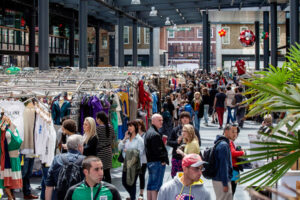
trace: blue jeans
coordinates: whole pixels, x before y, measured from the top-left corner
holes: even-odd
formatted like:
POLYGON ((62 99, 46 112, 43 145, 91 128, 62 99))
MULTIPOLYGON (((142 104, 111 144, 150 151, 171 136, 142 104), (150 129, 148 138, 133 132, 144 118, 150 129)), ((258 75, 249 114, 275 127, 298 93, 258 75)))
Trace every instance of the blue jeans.
POLYGON ((24 164, 22 168, 22 172, 23 188, 23 195, 26 196, 30 195, 31 194, 30 187, 30 176, 31 178, 34 162, 34 158, 28 158, 24 157, 24 164))
POLYGON ((235 108, 231 108, 234 110, 233 117, 234 121, 238 120, 236 119, 237 111, 237 107, 233 107, 235 108))
POLYGON ((200 126, 201 118, 198 117, 198 111, 195 111, 194 120, 194 125, 195 129, 200 130, 200 126))
POLYGON ((122 183, 124 187, 127 191, 129 193, 130 197, 131 200, 135 200, 136 198, 136 184, 137 178, 138 176, 135 177, 135 181, 134 181, 133 185, 128 185, 126 181, 127 173, 123 171, 122 176, 122 183))
POLYGON ((206 125, 208 122, 208 114, 209 108, 209 104, 205 104, 204 107, 204 118, 206 125))
POLYGON ((159 191, 160 187, 162 186, 165 170, 166 166, 161 164, 161 162, 149 162, 147 163, 148 171, 149 175, 148 180, 147 190, 154 191, 159 191))
POLYGON ((42 166, 42 178, 41 185, 42 189, 41 190, 40 199, 44 200, 45 198, 45 191, 46 187, 45 185, 45 181, 47 178, 49 167, 46 167, 42 166))
POLYGON ((228 114, 227 117, 227 124, 230 123, 230 119, 233 124, 235 121, 235 114, 233 117, 232 112, 232 110, 235 109, 228 106, 227 107, 228 114))

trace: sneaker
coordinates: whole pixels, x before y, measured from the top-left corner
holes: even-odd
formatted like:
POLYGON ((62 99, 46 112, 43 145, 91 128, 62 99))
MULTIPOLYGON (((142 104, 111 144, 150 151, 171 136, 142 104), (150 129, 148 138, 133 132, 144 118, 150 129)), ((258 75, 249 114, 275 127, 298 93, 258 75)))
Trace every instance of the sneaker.
POLYGON ((219 126, 219 129, 222 129, 222 126, 219 126))

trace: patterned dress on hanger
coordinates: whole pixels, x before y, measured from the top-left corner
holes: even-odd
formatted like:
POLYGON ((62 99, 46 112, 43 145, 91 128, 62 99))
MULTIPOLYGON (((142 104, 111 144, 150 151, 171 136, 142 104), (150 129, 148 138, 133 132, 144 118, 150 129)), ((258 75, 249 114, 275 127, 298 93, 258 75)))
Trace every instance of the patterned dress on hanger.
POLYGON ((0 167, 0 188, 4 188, 17 189, 22 188, 22 181, 21 166, 19 154, 19 150, 21 146, 22 142, 22 140, 17 130, 16 129, 12 130, 8 129, 5 131, 1 130, 1 149, 0 156, 1 160, 0 167))

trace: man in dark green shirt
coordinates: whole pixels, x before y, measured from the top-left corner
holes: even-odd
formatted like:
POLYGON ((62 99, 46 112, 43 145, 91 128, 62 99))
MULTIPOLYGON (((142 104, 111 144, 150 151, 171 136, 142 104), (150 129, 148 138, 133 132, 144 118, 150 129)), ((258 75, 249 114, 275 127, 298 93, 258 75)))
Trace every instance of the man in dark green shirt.
POLYGON ((90 200, 121 200, 121 197, 115 186, 112 185, 108 183, 102 181, 103 175, 103 166, 101 161, 98 157, 90 156, 86 158, 85 158, 82 163, 83 172, 85 176, 85 178, 82 182, 75 185, 70 188, 69 189, 65 198, 65 200, 83 200, 81 199, 90 200))

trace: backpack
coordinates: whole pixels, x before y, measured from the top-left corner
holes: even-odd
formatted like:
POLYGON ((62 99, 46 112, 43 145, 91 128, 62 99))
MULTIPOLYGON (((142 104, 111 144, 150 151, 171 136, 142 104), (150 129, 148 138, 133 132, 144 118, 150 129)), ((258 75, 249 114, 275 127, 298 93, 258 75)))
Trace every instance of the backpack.
POLYGON ((64 153, 61 157, 63 164, 63 165, 59 172, 57 184, 56 189, 57 195, 57 199, 64 199, 67 192, 70 187, 82 181, 83 179, 81 172, 81 164, 84 158, 84 156, 77 155, 76 159, 74 162, 70 162, 67 157, 64 153))
POLYGON ((193 116, 193 109, 191 105, 189 104, 188 104, 184 106, 184 111, 186 111, 190 113, 191 119, 193 116))
POLYGON ((216 167, 215 156, 215 150, 217 146, 220 142, 225 141, 221 139, 222 140, 217 141, 217 143, 215 143, 213 147, 207 147, 204 151, 202 156, 202 160, 208 163, 203 164, 204 168, 204 171, 202 172, 203 176, 207 179, 211 179, 215 177, 217 173, 216 167))

